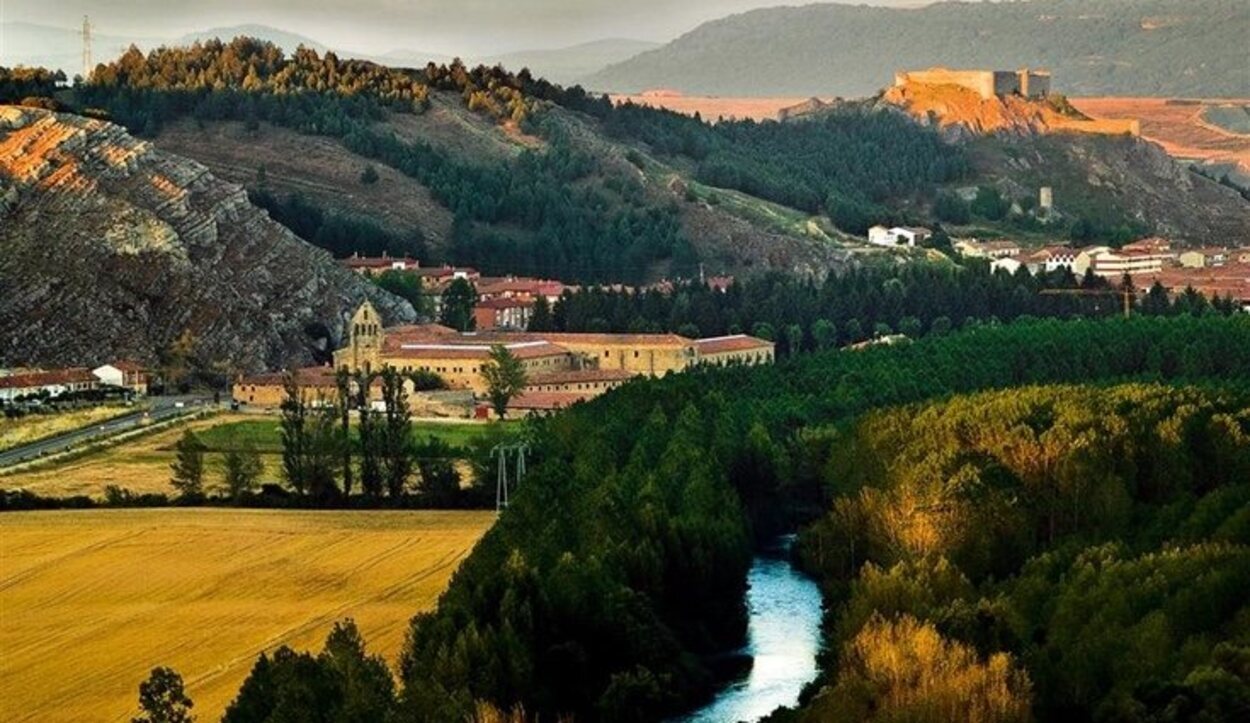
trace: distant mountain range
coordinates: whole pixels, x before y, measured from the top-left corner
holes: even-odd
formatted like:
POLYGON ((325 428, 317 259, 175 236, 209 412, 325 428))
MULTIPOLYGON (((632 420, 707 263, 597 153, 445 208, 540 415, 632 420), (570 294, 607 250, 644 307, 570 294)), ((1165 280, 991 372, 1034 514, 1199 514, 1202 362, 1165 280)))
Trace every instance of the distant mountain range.
POLYGON ((1250 71, 1247 66, 1246 33, 1250 26, 1250 4, 1244 0, 1033 0, 1017 2, 941 3, 915 9, 825 4, 757 10, 707 23, 667 45, 609 67, 584 79, 590 89, 627 93, 662 87, 702 95, 758 95, 865 96, 891 84, 895 70, 931 66, 991 68, 1045 67, 1055 72, 1054 89, 1070 95, 1133 95, 1247 97, 1250 93, 1250 71))
MULTIPOLYGON (((95 63, 116 58, 133 43, 146 51, 161 45, 186 45, 214 38, 227 40, 240 36, 248 36, 274 43, 289 53, 301 45, 322 53, 332 50, 342 57, 358 58, 392 66, 421 67, 432 61, 441 64, 453 61, 453 56, 414 49, 398 49, 378 54, 333 47, 306 36, 263 25, 246 24, 235 26, 217 27, 191 33, 175 38, 145 38, 95 34, 93 41, 95 63)), ((534 74, 562 84, 571 84, 606 67, 647 51, 661 47, 659 43, 631 39, 611 38, 555 49, 534 49, 481 57, 462 56, 467 64, 503 65, 510 69, 530 68, 534 74)), ((70 76, 82 72, 81 38, 76 29, 21 23, 6 23, 0 26, 5 41, 0 66, 26 65, 62 69, 70 76)))

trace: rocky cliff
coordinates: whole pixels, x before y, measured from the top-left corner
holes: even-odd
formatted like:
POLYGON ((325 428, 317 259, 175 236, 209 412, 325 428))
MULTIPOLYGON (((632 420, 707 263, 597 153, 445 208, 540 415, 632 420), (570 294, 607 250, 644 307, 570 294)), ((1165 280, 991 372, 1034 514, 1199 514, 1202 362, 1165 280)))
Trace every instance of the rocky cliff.
POLYGON ((243 187, 216 179, 204 165, 160 151, 107 122, 28 108, 0 107, 0 365, 86 365, 122 358, 154 363, 180 339, 188 343, 195 363, 224 370, 257 370, 312 362, 342 337, 346 320, 356 304, 368 297, 389 322, 407 322, 416 316, 410 305, 337 266, 328 254, 309 245, 250 204, 243 187))

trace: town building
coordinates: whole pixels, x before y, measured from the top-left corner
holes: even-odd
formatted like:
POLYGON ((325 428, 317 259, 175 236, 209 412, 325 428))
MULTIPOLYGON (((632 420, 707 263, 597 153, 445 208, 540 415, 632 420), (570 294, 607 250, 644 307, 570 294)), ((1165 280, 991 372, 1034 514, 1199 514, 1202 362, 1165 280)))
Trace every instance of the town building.
POLYGON ((1131 276, 1143 274, 1159 273, 1172 258, 1170 251, 1162 251, 1156 246, 1143 245, 1132 247, 1128 246, 1115 250, 1105 246, 1095 246, 1081 250, 1077 255, 1072 267, 1073 273, 1082 277, 1088 270, 1097 276, 1117 279, 1127 274, 1131 276))
POLYGON ((501 278, 481 278, 476 286, 479 298, 483 302, 496 299, 515 299, 535 302, 542 297, 550 304, 554 304, 567 291, 576 290, 558 281, 523 277, 508 276, 501 278))
POLYGON ((1021 255, 1021 246, 1014 241, 1004 240, 982 241, 974 239, 958 239, 953 244, 953 248, 963 256, 970 258, 1001 259, 1021 255))
POLYGON ((871 244, 881 246, 904 246, 913 247, 921 244, 932 236, 932 231, 922 227, 897 227, 889 228, 879 225, 869 229, 868 239, 871 244))
POLYGON ((358 274, 371 277, 379 275, 387 271, 415 271, 420 269, 420 262, 407 257, 399 258, 390 257, 385 251, 380 257, 369 257, 354 253, 350 258, 339 260, 342 266, 358 274))
POLYGON ((71 368, 58 370, 25 370, 0 375, 0 401, 10 402, 39 397, 55 398, 66 394, 96 389, 100 381, 90 370, 83 368, 71 368))
POLYGON ((529 298, 498 297, 481 300, 474 307, 473 312, 475 328, 479 330, 511 330, 520 331, 527 328, 532 317, 536 301, 529 298))
MULTIPOLYGON (((232 398, 234 402, 262 409, 278 409, 284 401, 288 372, 276 372, 239 377, 232 386, 232 398)), ((299 369, 294 371, 295 380, 309 404, 316 406, 334 402, 338 394, 335 371, 329 367, 322 366, 299 369)))
POLYGON ((1177 257, 1181 267, 1197 269, 1224 266, 1229 260, 1229 251, 1222 248, 1205 248, 1181 252, 1177 257))
POLYGON ((92 370, 92 373, 101 384, 124 389, 138 395, 146 395, 148 391, 149 380, 147 372, 138 364, 128 361, 118 361, 111 364, 104 365, 92 370))

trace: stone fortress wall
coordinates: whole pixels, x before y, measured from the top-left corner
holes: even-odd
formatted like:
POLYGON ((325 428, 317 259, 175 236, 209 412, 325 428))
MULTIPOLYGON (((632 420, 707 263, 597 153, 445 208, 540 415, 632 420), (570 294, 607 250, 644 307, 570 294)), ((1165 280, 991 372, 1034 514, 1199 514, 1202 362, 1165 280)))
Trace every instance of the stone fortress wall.
POLYGON ((913 83, 932 85, 955 85, 977 92, 983 100, 1012 95, 1018 95, 1029 98, 1044 98, 1049 95, 1051 88, 1051 74, 1047 71, 1024 69, 1016 71, 986 70, 955 70, 940 67, 914 71, 900 71, 895 74, 894 86, 898 87, 913 83))

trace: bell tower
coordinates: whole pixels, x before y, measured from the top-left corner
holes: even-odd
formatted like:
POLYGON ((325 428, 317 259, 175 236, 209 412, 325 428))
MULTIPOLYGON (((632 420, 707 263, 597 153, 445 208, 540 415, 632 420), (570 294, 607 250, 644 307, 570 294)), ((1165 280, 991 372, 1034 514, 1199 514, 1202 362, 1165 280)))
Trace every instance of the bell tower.
POLYGON ((374 306, 367 299, 356 309, 349 326, 349 342, 347 348, 343 350, 343 358, 336 359, 337 366, 347 366, 351 371, 364 370, 368 371, 380 368, 382 344, 384 335, 381 318, 374 306))

